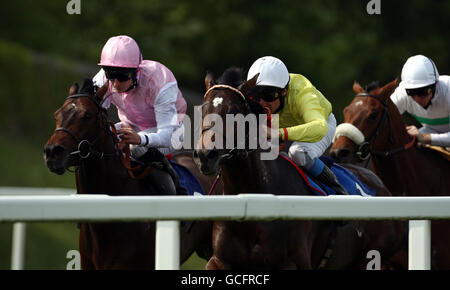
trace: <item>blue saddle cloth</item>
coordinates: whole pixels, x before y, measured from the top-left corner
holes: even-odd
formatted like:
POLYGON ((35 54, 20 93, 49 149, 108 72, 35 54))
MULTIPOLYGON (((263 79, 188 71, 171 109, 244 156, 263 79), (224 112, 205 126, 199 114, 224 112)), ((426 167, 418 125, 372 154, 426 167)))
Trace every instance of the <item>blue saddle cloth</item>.
POLYGON ((194 192, 201 193, 199 194, 205 195, 205 193, 200 183, 193 173, 187 169, 187 168, 182 165, 179 164, 172 160, 169 160, 169 161, 174 169, 177 173, 179 177, 181 185, 185 187, 189 195, 194 195, 194 192))
MULTIPOLYGON (((339 182, 347 191, 350 195, 371 196, 375 196, 376 194, 375 190, 371 188, 364 183, 359 180, 352 172, 345 168, 335 163, 333 159, 325 156, 319 157, 332 171, 336 176, 339 182)), ((333 189, 322 183, 319 184, 313 180, 308 176, 308 179, 312 186, 316 187, 316 195, 335 195, 336 193, 333 189)))

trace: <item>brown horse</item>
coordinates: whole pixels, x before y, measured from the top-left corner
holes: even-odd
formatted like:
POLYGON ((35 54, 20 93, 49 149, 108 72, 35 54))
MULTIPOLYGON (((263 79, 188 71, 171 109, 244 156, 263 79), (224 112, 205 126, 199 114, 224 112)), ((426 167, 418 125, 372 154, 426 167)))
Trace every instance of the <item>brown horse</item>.
MULTIPOLYGON (((395 104, 390 100, 390 96, 399 83, 397 79, 383 87, 373 88, 367 92, 356 81, 352 87, 356 95, 352 102, 344 109, 344 121, 346 125, 339 125, 335 136, 339 136, 335 141, 330 152, 331 156, 339 162, 354 162, 362 158, 367 158, 371 155, 371 165, 375 172, 387 186, 394 196, 444 196, 450 194, 450 163, 433 150, 415 147, 415 141, 407 132, 402 118, 395 104)), ((432 221, 432 267, 438 269, 450 269, 450 223, 446 221, 432 221)))
MULTIPOLYGON (((86 79, 80 91, 76 84, 70 88, 69 95, 62 107, 55 112, 56 124, 56 129, 45 145, 44 150, 44 157, 46 164, 51 171, 58 174, 62 174, 71 166, 76 166, 76 185, 78 194, 139 195, 159 194, 154 190, 150 190, 139 181, 130 177, 119 156, 117 139, 111 131, 106 110, 102 108, 101 103, 107 88, 103 86, 95 95, 92 81, 86 79)), ((82 223, 80 227, 79 246, 83 269, 153 269, 155 258, 155 222, 121 223, 82 223)), ((212 222, 194 222, 188 229, 181 229, 181 247, 180 258, 182 264, 195 251, 206 260, 210 255, 212 222)), ((193 172, 206 192, 211 186, 213 179, 200 174, 193 161, 192 152, 175 155, 173 159, 193 172)), ((216 189, 221 191, 221 183, 216 189)))
MULTIPOLYGON (((290 269, 365 269, 368 261, 366 256, 369 250, 377 250, 381 253, 382 263, 390 257, 401 244, 397 232, 402 230, 401 223, 389 221, 352 221, 338 227, 336 222, 322 221, 277 221, 247 222, 215 221, 213 228, 213 255, 207 264, 207 269, 241 269, 245 270, 290 269), (329 250, 333 251, 329 257, 325 253, 329 250)), ((289 161, 281 157, 274 160, 261 160, 261 150, 248 147, 250 137, 247 132, 245 149, 227 149, 213 148, 211 142, 223 138, 223 144, 227 143, 225 134, 206 124, 205 118, 213 113, 221 118, 224 125, 227 114, 248 116, 265 112, 257 103, 250 100, 248 96, 256 81, 256 77, 238 86, 242 77, 242 71, 235 69, 228 69, 217 82, 224 85, 216 86, 212 76, 208 74, 205 79, 207 92, 202 107, 202 136, 194 153, 197 164, 203 173, 214 175, 220 171, 224 182, 224 195, 231 195, 242 193, 267 193, 289 195, 313 195, 312 191, 289 161), (214 131, 211 138, 204 137, 214 131)), ((367 184, 376 190, 378 195, 390 195, 387 190, 375 175, 366 169, 349 165, 349 169, 367 184)), ((222 132, 228 131, 225 125, 222 132)))

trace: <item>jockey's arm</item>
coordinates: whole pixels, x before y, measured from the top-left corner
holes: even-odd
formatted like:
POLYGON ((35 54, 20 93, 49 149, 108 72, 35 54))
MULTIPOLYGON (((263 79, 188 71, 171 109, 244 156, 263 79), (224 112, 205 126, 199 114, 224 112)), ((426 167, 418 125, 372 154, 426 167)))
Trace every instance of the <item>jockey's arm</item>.
POLYGON ((295 98, 295 103, 293 104, 296 111, 297 118, 299 125, 288 127, 285 131, 282 127, 280 130, 282 140, 287 140, 301 142, 310 142, 312 143, 320 141, 328 132, 327 116, 325 116, 325 111, 320 104, 319 100, 313 91, 304 93, 300 98, 295 98), (288 133, 287 139, 285 132, 288 133))
POLYGON ((430 144, 436 146, 450 147, 450 132, 447 132, 443 133, 438 133, 424 134, 430 136, 430 144))
POLYGON ((154 105, 155 114, 157 125, 157 132, 150 132, 155 130, 150 129, 137 132, 141 139, 141 146, 161 148, 165 148, 170 147, 172 136, 174 129, 178 127, 178 119, 177 110, 175 105, 178 95, 178 87, 175 82, 174 84, 161 90, 157 96, 154 105))

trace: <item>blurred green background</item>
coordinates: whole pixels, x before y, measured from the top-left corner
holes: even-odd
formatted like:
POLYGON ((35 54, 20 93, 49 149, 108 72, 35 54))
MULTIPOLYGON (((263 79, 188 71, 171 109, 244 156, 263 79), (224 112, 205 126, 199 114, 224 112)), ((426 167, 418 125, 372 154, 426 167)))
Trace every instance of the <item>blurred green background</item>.
MULTIPOLYGON (((441 74, 447 74, 450 65, 449 60, 450 39, 447 32, 450 1, 400 0, 393 1, 381 0, 381 15, 369 15, 365 9, 370 0, 312 0, 304 1, 282 0, 273 1, 213 0, 141 0, 126 1, 106 0, 81 0, 81 15, 69 15, 66 11, 67 0, 17 0, 2 2, 0 10, 0 127, 0 186, 75 188, 74 177, 70 172, 60 177, 49 172, 42 159, 42 147, 54 129, 53 113, 62 103, 71 84, 85 76, 92 77, 96 72, 101 50, 108 37, 125 33, 137 39, 145 59, 160 61, 173 71, 190 107, 200 102, 204 87, 203 79, 207 70, 219 75, 228 67, 234 65, 247 69, 256 58, 266 55, 273 55, 282 59, 290 71, 303 74, 332 102, 338 122, 342 120, 342 109, 353 98, 352 83, 357 80, 364 84, 377 80, 384 84, 399 76, 403 64, 408 57, 415 54, 423 54, 433 59, 441 74)), ((27 226, 26 269, 65 269, 67 251, 78 248, 76 224, 52 223, 34 223, 27 226)), ((2 223, 0 227, 0 269, 8 269, 10 265, 11 224, 2 223)), ((194 257, 184 265, 183 269, 201 269, 205 262, 194 257)))

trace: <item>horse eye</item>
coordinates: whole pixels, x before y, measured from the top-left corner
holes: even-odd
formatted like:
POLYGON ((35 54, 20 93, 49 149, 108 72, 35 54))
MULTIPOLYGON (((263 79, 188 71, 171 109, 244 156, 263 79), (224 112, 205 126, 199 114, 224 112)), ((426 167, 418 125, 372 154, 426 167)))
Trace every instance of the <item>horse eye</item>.
POLYGON ((86 112, 83 117, 83 118, 87 120, 91 119, 92 115, 88 112, 86 112))
POLYGON ((370 113, 369 118, 369 119, 374 120, 376 120, 378 115, 378 112, 376 111, 374 111, 370 113))

